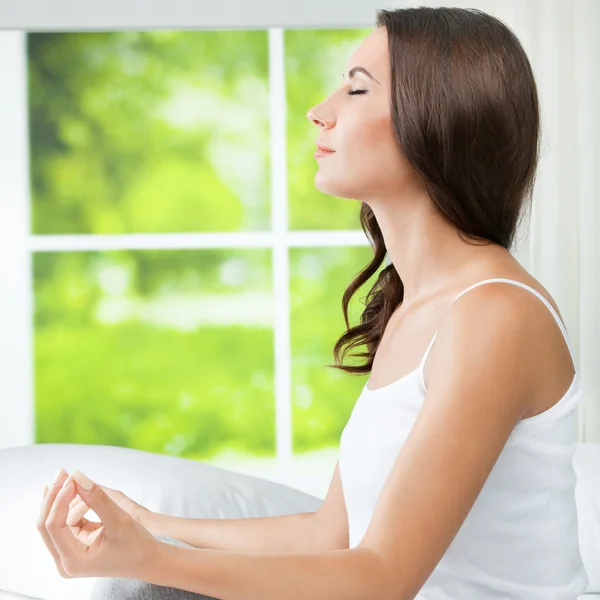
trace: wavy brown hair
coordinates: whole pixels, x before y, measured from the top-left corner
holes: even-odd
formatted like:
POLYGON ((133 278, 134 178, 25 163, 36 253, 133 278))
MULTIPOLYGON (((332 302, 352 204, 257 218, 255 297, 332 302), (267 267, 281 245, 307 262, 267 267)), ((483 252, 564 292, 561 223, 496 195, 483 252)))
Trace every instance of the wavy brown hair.
MULTIPOLYGON (((540 150, 540 119, 537 89, 531 65, 519 40, 504 22, 477 9, 419 7, 377 11, 376 27, 385 26, 387 30, 391 79, 392 124, 397 142, 411 165, 422 178, 434 206, 454 226, 463 239, 499 244, 510 251, 527 200, 531 200, 540 150)), ((333 352, 336 364, 327 366, 362 375, 371 371, 374 356, 390 316, 403 300, 404 290, 403 282, 392 264, 384 267, 366 297, 365 307, 358 325, 349 327, 348 307, 351 297, 380 267, 387 252, 382 232, 370 207, 363 201, 360 211, 360 223, 374 251, 373 259, 358 274, 343 293, 342 305, 347 331, 336 341, 333 352), (364 344, 368 350, 353 355, 366 360, 361 365, 343 365, 342 361, 349 350, 364 344)))

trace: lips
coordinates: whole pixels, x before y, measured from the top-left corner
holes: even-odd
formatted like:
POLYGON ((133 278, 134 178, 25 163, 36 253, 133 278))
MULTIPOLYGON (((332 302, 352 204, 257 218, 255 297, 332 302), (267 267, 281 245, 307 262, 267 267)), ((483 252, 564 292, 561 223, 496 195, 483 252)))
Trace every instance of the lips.
POLYGON ((336 151, 324 151, 326 150, 317 149, 314 154, 315 159, 316 158, 320 158, 329 156, 333 155, 336 151))
POLYGON ((319 151, 326 152, 336 152, 333 149, 323 145, 317 142, 316 145, 316 146, 319 151))

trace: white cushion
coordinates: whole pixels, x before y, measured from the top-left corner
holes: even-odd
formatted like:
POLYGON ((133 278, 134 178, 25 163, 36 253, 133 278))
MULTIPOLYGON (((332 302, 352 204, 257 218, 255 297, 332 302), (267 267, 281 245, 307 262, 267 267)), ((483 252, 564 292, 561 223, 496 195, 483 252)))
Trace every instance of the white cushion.
MULTIPOLYGON (((64 467, 70 474, 78 468, 96 482, 121 491, 137 502, 155 512, 189 518, 234 518, 272 516, 314 511, 320 507, 322 500, 304 492, 279 483, 206 464, 198 461, 114 446, 71 444, 36 444, 0 450, 0 590, 47 600, 80 600, 88 598, 96 578, 62 579, 36 527, 44 484, 50 483, 59 467, 64 467)), ((100 520, 91 510, 88 515, 94 520, 100 520)))
POLYGON ((585 565, 589 581, 587 592, 600 593, 600 443, 593 443, 580 443, 575 451, 574 464, 578 480, 575 490, 575 494, 578 512, 580 549, 583 561, 585 565))
POLYGON ((0 590, 0 600, 38 600, 40 599, 35 599, 29 596, 25 596, 20 594, 17 594, 12 592, 8 592, 0 590))

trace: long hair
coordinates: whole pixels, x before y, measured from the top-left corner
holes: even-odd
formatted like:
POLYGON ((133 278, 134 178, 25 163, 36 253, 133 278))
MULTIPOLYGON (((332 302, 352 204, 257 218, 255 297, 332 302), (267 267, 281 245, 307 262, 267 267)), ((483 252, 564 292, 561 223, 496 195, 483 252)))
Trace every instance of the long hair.
MULTIPOLYGON (((410 164, 422 178, 433 205, 457 230, 463 239, 499 244, 510 251, 526 199, 531 200, 540 150, 540 121, 538 97, 534 74, 524 49, 510 28, 500 20, 478 9, 419 7, 377 11, 376 27, 385 26, 387 30, 391 79, 391 100, 392 124, 397 143, 410 164)), ((334 345, 335 364, 327 366, 362 375, 371 371, 374 356, 390 316, 403 300, 404 284, 392 263, 383 268, 366 297, 365 307, 358 325, 349 327, 348 307, 351 297, 380 267, 387 252, 382 232, 370 207, 363 201, 360 211, 360 223, 374 251, 373 259, 358 274, 343 293, 342 306, 347 329, 334 345), (366 360, 361 365, 345 365, 341 362, 349 350, 364 344, 367 351, 353 355, 366 360)))

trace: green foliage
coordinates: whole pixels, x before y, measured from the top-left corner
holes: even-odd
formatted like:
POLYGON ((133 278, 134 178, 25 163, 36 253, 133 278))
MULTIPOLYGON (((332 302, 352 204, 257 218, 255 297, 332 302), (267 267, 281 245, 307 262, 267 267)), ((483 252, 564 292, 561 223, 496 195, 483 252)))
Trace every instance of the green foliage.
POLYGON ((112 444, 174 454, 209 456, 227 448, 254 454, 274 454, 273 333, 269 301, 272 295, 270 253, 264 250, 229 251, 225 259, 219 259, 220 251, 137 251, 142 270, 136 270, 125 252, 35 254, 34 268, 36 286, 35 347, 37 442, 59 442, 112 444), (161 260, 177 266, 168 277, 155 278, 161 260))
POLYGON ((151 31, 137 32, 36 33, 28 35, 29 81, 33 218, 33 233, 111 233, 255 230, 268 228, 269 170, 268 57, 267 31, 151 31))
MULTIPOLYGON (((266 31, 155 31, 139 32, 34 33, 28 36, 33 234, 84 234, 237 231, 267 231, 270 227, 268 44, 266 31)), ((34 257, 36 441, 111 444, 204 459, 227 449, 251 455, 275 455, 272 259, 269 250, 212 250, 35 253, 34 257)), ((341 302, 344 289, 373 254, 368 247, 291 249, 293 449, 298 452, 338 446, 340 434, 364 380, 324 366, 333 362, 332 346, 344 330, 341 302)), ((359 229, 358 203, 326 196, 314 188, 316 128, 306 118, 306 112, 336 87, 349 55, 369 30, 286 31, 287 137, 290 229, 359 229)), ((351 302, 351 319, 357 322, 367 288, 351 302)))
POLYGON ((36 335, 36 443, 52 442, 117 445, 182 456, 194 454, 208 457, 227 448, 254 455, 273 455, 275 446, 275 417, 274 413, 272 333, 269 329, 237 326, 219 327, 205 326, 193 332, 185 333, 134 322, 120 324, 75 327, 59 326, 43 328, 36 335))

